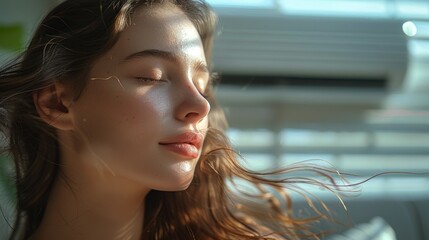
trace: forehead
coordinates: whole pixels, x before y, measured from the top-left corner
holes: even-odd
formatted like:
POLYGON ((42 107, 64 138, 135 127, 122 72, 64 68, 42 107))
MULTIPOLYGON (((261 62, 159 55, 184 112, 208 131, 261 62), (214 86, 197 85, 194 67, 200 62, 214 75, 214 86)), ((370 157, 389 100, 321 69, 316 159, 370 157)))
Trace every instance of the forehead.
POLYGON ((150 49, 156 49, 168 52, 172 52, 187 59, 194 60, 205 61, 204 51, 200 37, 195 27, 184 12, 176 6, 170 5, 162 5, 148 8, 140 8, 134 13, 131 19, 131 23, 124 30, 121 34, 118 41, 111 51, 111 55, 121 59, 135 52, 150 49))

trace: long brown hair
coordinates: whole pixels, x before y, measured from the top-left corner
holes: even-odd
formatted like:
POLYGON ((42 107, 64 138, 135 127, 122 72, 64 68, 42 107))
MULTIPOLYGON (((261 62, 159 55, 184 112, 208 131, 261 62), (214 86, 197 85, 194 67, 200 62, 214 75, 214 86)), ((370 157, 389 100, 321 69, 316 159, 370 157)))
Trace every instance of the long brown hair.
MULTIPOLYGON (((171 3, 180 7, 194 24, 202 40, 209 66, 217 17, 202 0, 66 0, 50 12, 39 26, 25 52, 0 71, 0 107, 6 110, 0 112, 0 122, 1 132, 7 136, 9 141, 7 150, 14 160, 15 166, 17 194, 17 213, 12 238, 16 237, 20 228, 25 239, 31 236, 38 227, 42 219, 50 192, 60 167, 59 146, 54 128, 41 120, 36 111, 33 101, 32 94, 36 91, 51 85, 54 79, 66 82, 73 87, 76 100, 84 88, 88 73, 94 60, 110 49, 115 43, 121 32, 129 23, 130 17, 137 8, 160 4, 171 3)), ((289 239, 317 238, 318 233, 313 232, 310 228, 311 223, 325 217, 324 213, 314 208, 316 214, 306 218, 297 218, 292 211, 292 201, 288 191, 294 189, 297 183, 302 182, 334 189, 340 187, 334 183, 331 185, 307 178, 287 178, 287 174, 308 169, 331 181, 330 170, 315 166, 295 166, 268 173, 252 172, 241 166, 224 133, 227 126, 222 110, 216 103, 212 88, 208 94, 212 109, 209 115, 209 128, 203 149, 203 153, 196 169, 194 178, 188 189, 178 192, 165 192, 152 190, 146 198, 145 215, 142 239, 269 239, 269 233, 274 230, 277 235, 289 239), (238 178, 255 186, 256 192, 240 194, 246 197, 245 202, 232 189, 233 184, 238 178), (255 211, 250 202, 266 206, 265 210, 255 211)))

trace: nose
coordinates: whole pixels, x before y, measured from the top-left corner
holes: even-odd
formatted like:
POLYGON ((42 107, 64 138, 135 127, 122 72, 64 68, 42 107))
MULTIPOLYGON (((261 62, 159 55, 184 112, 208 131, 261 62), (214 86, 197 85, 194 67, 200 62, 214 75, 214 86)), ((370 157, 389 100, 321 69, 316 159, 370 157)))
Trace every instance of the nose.
POLYGON ((210 109, 210 105, 208 101, 205 97, 201 95, 196 86, 191 82, 191 83, 181 86, 177 95, 178 104, 176 105, 175 114, 177 120, 185 122, 189 124, 195 124, 199 122, 208 115, 210 109))

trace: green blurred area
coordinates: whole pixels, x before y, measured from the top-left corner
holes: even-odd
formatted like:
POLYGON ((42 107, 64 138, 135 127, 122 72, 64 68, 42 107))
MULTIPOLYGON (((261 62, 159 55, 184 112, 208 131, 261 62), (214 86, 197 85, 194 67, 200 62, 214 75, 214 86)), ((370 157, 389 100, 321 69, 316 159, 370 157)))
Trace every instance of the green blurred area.
POLYGON ((0 154, 0 184, 2 187, 6 192, 6 193, 9 197, 13 196, 15 192, 15 188, 13 178, 12 160, 5 154, 0 154))
POLYGON ((24 28, 23 26, 19 24, 9 25, 0 24, 0 50, 6 50, 15 51, 20 49, 23 45, 24 32, 24 28))

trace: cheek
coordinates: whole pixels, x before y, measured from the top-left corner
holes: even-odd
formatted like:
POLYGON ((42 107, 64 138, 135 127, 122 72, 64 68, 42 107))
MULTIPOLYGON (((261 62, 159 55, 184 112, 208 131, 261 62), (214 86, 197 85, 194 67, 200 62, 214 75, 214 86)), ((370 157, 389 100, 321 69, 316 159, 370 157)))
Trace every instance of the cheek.
POLYGON ((163 120, 168 114, 168 104, 163 99, 161 94, 153 91, 139 91, 129 92, 124 90, 117 92, 104 92, 100 91, 96 94, 86 95, 80 104, 77 115, 77 125, 83 136, 96 152, 104 152, 109 151, 108 155, 114 154, 115 156, 133 151, 132 147, 151 144, 147 142, 157 137, 162 129, 163 120))

